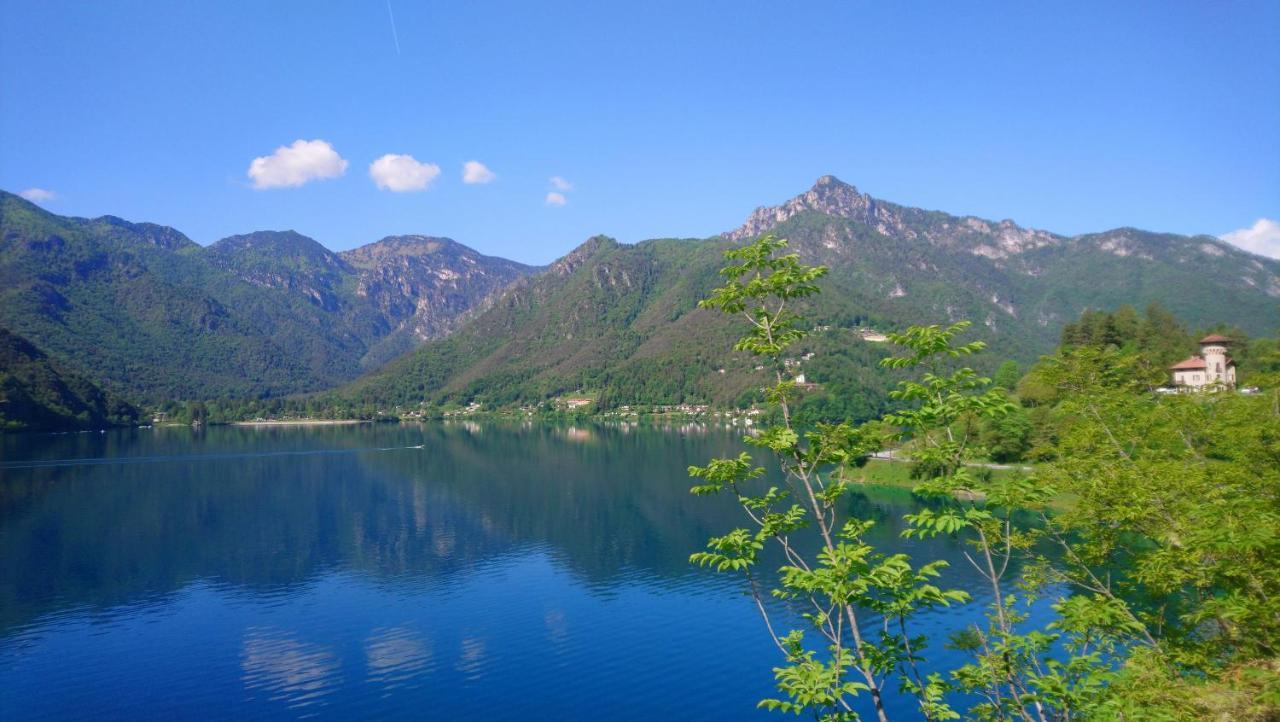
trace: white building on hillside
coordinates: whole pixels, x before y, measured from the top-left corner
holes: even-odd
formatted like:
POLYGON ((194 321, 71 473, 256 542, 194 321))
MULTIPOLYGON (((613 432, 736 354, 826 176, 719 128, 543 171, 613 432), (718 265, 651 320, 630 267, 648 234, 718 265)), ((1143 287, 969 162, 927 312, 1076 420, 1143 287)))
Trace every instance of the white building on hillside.
POLYGON ((1190 389, 1200 389, 1214 384, 1232 389, 1236 384, 1236 373, 1235 362, 1226 354, 1231 340, 1224 336, 1213 334, 1200 340, 1201 353, 1171 366, 1173 385, 1190 389))

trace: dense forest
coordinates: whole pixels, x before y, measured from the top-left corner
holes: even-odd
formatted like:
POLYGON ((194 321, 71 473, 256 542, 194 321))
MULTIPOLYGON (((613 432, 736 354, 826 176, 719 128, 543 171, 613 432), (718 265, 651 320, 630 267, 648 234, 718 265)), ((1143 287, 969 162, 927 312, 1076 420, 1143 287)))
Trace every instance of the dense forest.
POLYGON ((109 426, 138 424, 141 416, 136 408, 112 394, 104 391, 84 376, 49 358, 28 341, 0 327, 0 430, 29 431, 75 429, 99 429, 109 426))

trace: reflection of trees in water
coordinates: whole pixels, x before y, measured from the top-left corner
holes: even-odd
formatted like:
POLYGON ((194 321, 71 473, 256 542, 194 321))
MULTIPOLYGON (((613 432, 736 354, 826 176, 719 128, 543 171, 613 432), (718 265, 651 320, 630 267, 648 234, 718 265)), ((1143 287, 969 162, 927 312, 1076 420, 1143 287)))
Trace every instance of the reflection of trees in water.
MULTIPOLYGON (((65 605, 114 606, 148 595, 169 593, 198 578, 209 578, 259 593, 288 588, 335 569, 357 570, 381 585, 455 584, 466 571, 536 547, 547 550, 589 588, 604 594, 640 573, 648 583, 677 585, 691 570, 686 559, 712 535, 739 523, 734 505, 694 499, 688 493, 687 465, 742 448, 732 432, 682 435, 649 430, 592 427, 588 433, 567 435, 563 426, 486 426, 480 434, 460 424, 422 426, 324 427, 307 430, 215 428, 198 435, 128 431, 82 439, 57 439, 37 452, 47 458, 213 454, 224 458, 7 471, 0 506, 0 629, 7 629, 65 605), (277 455, 306 450, 338 453, 277 455)), ((876 543, 898 550, 900 516, 913 505, 908 493, 854 495, 852 513, 879 521, 876 543)), ((927 551, 965 565, 953 540, 935 540, 927 551)))

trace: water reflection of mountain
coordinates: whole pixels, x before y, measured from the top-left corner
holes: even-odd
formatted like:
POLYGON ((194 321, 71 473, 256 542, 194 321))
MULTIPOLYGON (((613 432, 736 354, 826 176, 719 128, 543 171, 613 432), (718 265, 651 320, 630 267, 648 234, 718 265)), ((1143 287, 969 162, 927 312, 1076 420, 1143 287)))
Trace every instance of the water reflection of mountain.
MULTIPOLYGON (((0 632, 69 607, 106 608, 176 591, 197 579, 238 587, 248 593, 275 593, 336 570, 358 571, 380 585, 449 585, 475 567, 538 547, 545 549, 595 593, 605 593, 640 574, 649 585, 676 584, 691 574, 711 575, 688 567, 687 555, 740 520, 729 500, 695 499, 688 494, 687 466, 741 448, 731 432, 675 433, 641 429, 443 425, 294 429, 215 428, 197 435, 185 430, 137 431, 63 437, 26 437, 27 448, 6 447, 0 472, 0 632), (22 468, 23 460, 104 459, 103 463, 22 468)), ((913 503, 904 491, 855 496, 853 512, 879 519, 875 542, 899 550, 900 517, 913 503)), ((956 543, 932 541, 926 553, 962 563, 956 543)))

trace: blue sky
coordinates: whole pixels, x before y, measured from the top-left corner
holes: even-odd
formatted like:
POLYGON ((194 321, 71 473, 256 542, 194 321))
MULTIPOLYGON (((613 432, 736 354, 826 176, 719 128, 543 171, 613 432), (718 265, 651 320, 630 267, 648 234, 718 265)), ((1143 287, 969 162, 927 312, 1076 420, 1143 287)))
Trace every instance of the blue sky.
POLYGON ((173 225, 201 243, 256 229, 296 229, 339 251, 397 233, 445 234, 484 252, 541 264, 598 232, 627 241, 663 236, 705 236, 733 228, 756 206, 779 203, 829 172, 882 199, 1072 233, 1129 225, 1162 231, 1221 234, 1280 217, 1280 2, 1038 3, 871 2, 415 3, 400 0, 385 2, 2 2, 0 10, 0 188, 48 190, 43 206, 71 216, 110 214, 173 225), (298 141, 324 141, 272 160, 251 180, 250 164, 298 141), (494 176, 487 183, 463 183, 463 163, 475 160, 494 176), (388 154, 413 156, 381 163, 383 189, 370 176, 370 164, 388 154), (255 188, 310 178, 297 186, 255 188))

